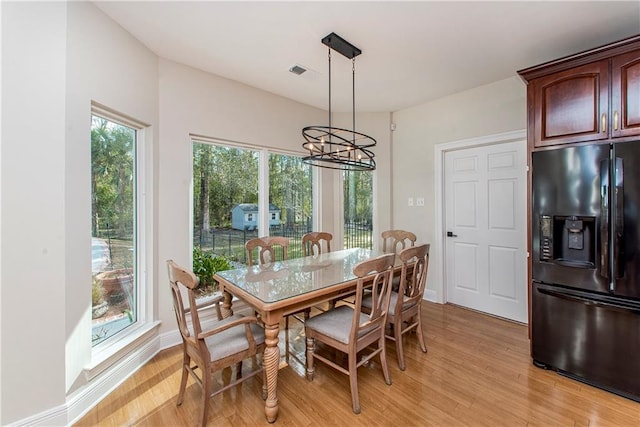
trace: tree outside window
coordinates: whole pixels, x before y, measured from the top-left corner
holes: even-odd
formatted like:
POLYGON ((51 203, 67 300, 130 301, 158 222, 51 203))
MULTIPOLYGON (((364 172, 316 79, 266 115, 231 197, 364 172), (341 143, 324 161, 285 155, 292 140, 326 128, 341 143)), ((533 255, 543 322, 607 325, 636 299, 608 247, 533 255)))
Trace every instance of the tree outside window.
POLYGON ((344 218, 344 249, 348 248, 359 247, 371 249, 372 245, 373 205, 373 173, 369 171, 343 171, 344 218))
POLYGON ((310 166, 303 164, 300 157, 283 154, 269 153, 268 160, 267 176, 259 177, 260 152, 250 149, 193 141, 193 225, 194 253, 206 253, 213 257, 223 257, 233 263, 246 263, 244 243, 251 238, 258 237, 259 229, 258 179, 268 180, 269 186, 268 225, 263 226, 264 233, 292 238, 288 253, 290 258, 301 255, 301 236, 312 229, 312 175, 310 166))
POLYGON ((136 276, 135 267, 136 251, 135 242, 136 228, 135 224, 136 208, 136 152, 137 130, 97 115, 92 115, 91 136, 91 225, 92 247, 92 316, 93 320, 92 345, 100 344, 136 321, 136 276))

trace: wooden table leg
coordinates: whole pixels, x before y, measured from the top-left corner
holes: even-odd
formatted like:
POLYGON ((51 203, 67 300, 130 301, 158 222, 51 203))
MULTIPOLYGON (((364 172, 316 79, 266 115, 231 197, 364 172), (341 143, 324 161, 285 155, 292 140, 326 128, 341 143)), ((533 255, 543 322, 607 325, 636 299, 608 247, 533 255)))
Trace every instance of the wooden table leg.
POLYGON ((229 292, 225 291, 223 291, 223 297, 224 299, 222 303, 222 308, 221 313, 223 318, 225 318, 229 317, 233 315, 232 304, 232 296, 229 292))
POLYGON ((264 368, 266 372, 267 390, 267 398, 265 404, 265 414, 268 422, 272 423, 276 421, 279 409, 278 404, 277 392, 278 372, 280 356, 280 351, 278 345, 279 322, 274 324, 265 324, 265 347, 263 359, 264 368))

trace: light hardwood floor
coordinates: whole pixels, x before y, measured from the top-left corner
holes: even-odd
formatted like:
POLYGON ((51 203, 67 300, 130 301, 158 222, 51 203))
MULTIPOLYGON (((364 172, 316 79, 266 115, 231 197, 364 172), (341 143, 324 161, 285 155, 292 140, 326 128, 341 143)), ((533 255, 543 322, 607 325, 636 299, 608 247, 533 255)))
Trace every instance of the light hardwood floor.
MULTIPOLYGON (((291 321, 287 351, 285 331, 280 336, 284 368, 279 371, 278 395, 280 407, 279 417, 274 425, 287 426, 552 426, 640 426, 640 403, 635 402, 533 366, 529 354, 529 342, 525 326, 450 305, 441 305, 424 302, 423 321, 428 352, 421 353, 415 334, 405 336, 406 371, 402 372, 397 367, 393 342, 386 345, 393 385, 385 385, 378 361, 360 368, 358 375, 362 412, 359 416, 352 413, 348 377, 322 364, 317 364, 314 382, 308 382, 304 375, 304 341, 300 322, 291 321)), ((197 425, 199 416, 200 390, 190 378, 183 406, 175 405, 180 378, 181 347, 174 347, 161 352, 79 421, 76 426, 164 426, 197 425)), ((210 400, 209 426, 244 426, 267 425, 261 393, 262 379, 258 376, 210 400)), ((217 379, 224 381, 232 372, 226 372, 217 379)))

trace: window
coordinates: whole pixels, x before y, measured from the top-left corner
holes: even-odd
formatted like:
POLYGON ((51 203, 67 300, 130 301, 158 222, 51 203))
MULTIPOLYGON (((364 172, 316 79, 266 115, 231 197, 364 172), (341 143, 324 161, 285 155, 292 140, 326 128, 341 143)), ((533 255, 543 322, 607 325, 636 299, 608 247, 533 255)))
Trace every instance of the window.
POLYGON ((244 243, 249 239, 258 236, 258 178, 259 152, 254 150, 193 141, 193 240, 195 250, 214 254, 238 262, 245 262, 246 258, 244 243))
POLYGON ((101 115, 94 111, 91 126, 91 223, 92 249, 92 346, 98 345, 109 339, 137 321, 138 282, 137 265, 138 252, 136 218, 139 213, 137 203, 137 155, 140 129, 120 123, 113 115, 101 115))
POLYGON ((197 141, 193 140, 193 227, 194 259, 201 259, 202 255, 225 258, 233 263, 246 263, 245 241, 260 235, 273 235, 286 236, 292 239, 288 252, 290 258, 301 256, 302 250, 300 241, 303 234, 312 229, 312 176, 311 167, 302 163, 301 157, 220 144, 209 141, 197 141), (269 183, 261 188, 269 188, 269 194, 259 195, 259 182, 269 183), (263 211, 260 210, 259 200, 269 200, 263 211), (261 169, 261 159, 267 159, 261 169), (268 224, 261 224, 263 218, 268 224))
POLYGON ((372 249, 373 199, 373 172, 367 171, 343 171, 343 178, 344 212, 344 248, 362 247, 372 249))
POLYGON ((313 226, 312 215, 313 200, 312 193, 312 175, 311 166, 303 163, 301 157, 283 154, 269 153, 269 200, 270 210, 276 210, 272 214, 270 224, 270 235, 286 236, 290 238, 288 253, 289 259, 302 256, 301 240, 303 235, 311 231, 313 226))

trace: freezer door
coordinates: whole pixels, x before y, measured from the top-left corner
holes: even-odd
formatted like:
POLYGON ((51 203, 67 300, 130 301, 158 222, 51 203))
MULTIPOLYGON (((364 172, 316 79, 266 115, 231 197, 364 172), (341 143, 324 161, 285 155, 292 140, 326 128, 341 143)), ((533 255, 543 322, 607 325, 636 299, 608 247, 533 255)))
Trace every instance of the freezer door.
POLYGON ((640 303, 634 301, 611 297, 593 298, 593 294, 535 283, 532 288, 532 355, 535 363, 556 370, 580 380, 636 400, 640 400, 640 357, 640 315, 640 303))
POLYGON ((613 156, 615 168, 615 177, 612 181, 613 185, 611 218, 612 224, 613 277, 611 291, 614 295, 636 298, 640 298, 640 229, 639 225, 640 215, 640 142, 616 143, 613 148, 613 156))
POLYGON ((532 274, 533 280, 550 284, 559 284, 585 290, 608 293, 610 285, 609 272, 608 219, 610 175, 609 170, 609 145, 603 144, 562 148, 532 153, 532 274))

